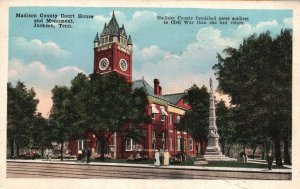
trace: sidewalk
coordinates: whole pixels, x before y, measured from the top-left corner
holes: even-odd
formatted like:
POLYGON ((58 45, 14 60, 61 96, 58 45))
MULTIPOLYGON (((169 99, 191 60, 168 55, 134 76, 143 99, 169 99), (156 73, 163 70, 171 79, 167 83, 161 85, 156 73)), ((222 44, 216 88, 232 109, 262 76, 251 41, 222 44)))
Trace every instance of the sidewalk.
MULTIPOLYGON (((38 163, 59 164, 64 164, 83 165, 108 166, 129 167, 151 168, 166 169, 188 170, 201 170, 222 171, 226 171, 231 172, 229 171, 248 172, 258 172, 265 173, 269 172, 276 173, 292 173, 292 169, 275 169, 269 170, 266 168, 247 168, 227 167, 216 167, 196 166, 180 166, 176 165, 164 166, 159 166, 157 167, 151 164, 142 164, 122 163, 114 163, 96 162, 92 162, 88 164, 84 163, 79 162, 81 161, 67 160, 62 161, 55 159, 50 160, 52 161, 40 160, 42 159, 38 159, 36 160, 6 160, 9 162, 23 162, 34 163, 38 163)), ((258 160, 250 160, 249 163, 254 163, 263 164, 263 162, 258 160)))
MULTIPOLYGON (((261 164, 266 164, 266 160, 258 159, 252 159, 248 158, 248 163, 261 164)), ((290 165, 282 165, 287 168, 292 169, 292 166, 290 165)), ((276 165, 276 163, 274 160, 273 165, 276 165)))

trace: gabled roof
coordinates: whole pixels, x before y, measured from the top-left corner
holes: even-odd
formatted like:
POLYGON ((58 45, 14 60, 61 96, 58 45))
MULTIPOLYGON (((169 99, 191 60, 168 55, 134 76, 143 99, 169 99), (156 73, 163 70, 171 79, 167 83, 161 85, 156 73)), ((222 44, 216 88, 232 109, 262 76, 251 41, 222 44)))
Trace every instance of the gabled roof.
POLYGON ((163 98, 170 102, 171 103, 176 105, 185 94, 186 93, 177 93, 175 94, 171 94, 163 95, 163 98))
POLYGON ((142 80, 137 80, 133 82, 133 89, 138 88, 143 88, 147 94, 147 95, 156 96, 154 93, 154 88, 147 83, 144 79, 140 79, 142 80))
POLYGON ((133 82, 133 88, 143 88, 147 94, 148 95, 164 100, 170 103, 170 104, 177 105, 179 101, 184 95, 186 93, 181 93, 171 94, 163 95, 159 96, 154 94, 154 88, 143 79, 139 80, 137 80, 133 82))

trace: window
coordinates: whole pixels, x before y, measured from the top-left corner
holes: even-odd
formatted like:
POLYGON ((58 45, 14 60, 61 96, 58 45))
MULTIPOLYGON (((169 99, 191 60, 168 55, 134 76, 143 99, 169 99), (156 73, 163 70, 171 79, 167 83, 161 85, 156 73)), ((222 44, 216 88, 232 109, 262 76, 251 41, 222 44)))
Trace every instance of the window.
POLYGON ((193 151, 193 139, 191 137, 189 140, 189 150, 192 151, 193 151))
POLYGON ((187 139, 183 139, 183 153, 186 153, 187 145, 187 139))
POLYGON ((155 119, 157 113, 158 115, 159 111, 158 111, 155 104, 151 104, 151 115, 152 119, 155 119))
POLYGON ((177 151, 181 151, 181 138, 177 138, 177 151))
POLYGON ((170 113, 169 116, 169 125, 172 125, 173 123, 173 119, 172 121, 173 117, 173 114, 170 113))
POLYGON ((153 130, 152 133, 152 149, 156 149, 156 134, 153 130))
POLYGON ((84 139, 80 139, 79 141, 78 139, 78 150, 80 150, 86 147, 86 141, 84 139))
POLYGON ((162 147, 164 151, 166 149, 165 138, 165 133, 163 131, 162 136, 162 147))
POLYGON ((161 121, 165 121, 165 117, 168 116, 167 112, 165 111, 165 107, 161 106, 160 105, 161 115, 161 121))
POLYGON ((173 138, 169 138, 169 149, 172 150, 173 150, 173 138))
POLYGON ((133 142, 132 138, 128 138, 127 140, 126 138, 126 151, 132 151, 133 149, 133 142))
POLYGON ((155 113, 152 113, 151 116, 152 119, 155 119, 156 115, 155 113))
POLYGON ((180 121, 180 116, 178 114, 176 117, 176 123, 179 123, 180 121))

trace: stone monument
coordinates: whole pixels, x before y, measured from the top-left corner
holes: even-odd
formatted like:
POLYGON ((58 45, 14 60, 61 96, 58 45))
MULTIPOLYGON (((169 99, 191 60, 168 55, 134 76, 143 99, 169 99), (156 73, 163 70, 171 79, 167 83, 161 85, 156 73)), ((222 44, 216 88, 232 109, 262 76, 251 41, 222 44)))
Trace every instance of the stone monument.
POLYGON ((206 149, 206 153, 204 156, 204 158, 208 161, 236 161, 236 159, 229 158, 222 154, 219 144, 219 136, 217 130, 215 109, 214 95, 212 79, 210 77, 210 93, 209 91, 210 97, 210 106, 209 125, 209 133, 207 137, 208 139, 208 143, 206 149))

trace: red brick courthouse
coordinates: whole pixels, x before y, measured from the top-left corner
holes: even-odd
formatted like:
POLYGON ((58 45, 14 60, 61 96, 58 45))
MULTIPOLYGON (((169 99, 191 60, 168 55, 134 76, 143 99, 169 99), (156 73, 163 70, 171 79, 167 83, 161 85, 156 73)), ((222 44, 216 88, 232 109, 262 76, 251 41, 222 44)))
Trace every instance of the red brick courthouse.
MULTIPOLYGON (((132 52, 132 41, 130 35, 127 37, 124 26, 120 27, 118 24, 114 14, 113 15, 109 23, 104 25, 103 32, 99 35, 97 34, 94 40, 94 73, 105 74, 113 71, 125 76, 128 82, 133 82, 133 87, 138 88, 143 87, 148 96, 148 108, 147 113, 152 116, 152 123, 140 126, 146 130, 146 137, 138 144, 129 137, 123 147, 118 133, 116 133, 111 137, 110 142, 107 148, 107 154, 113 158, 121 158, 123 148, 123 157, 128 158, 131 154, 135 155, 138 151, 142 155, 152 158, 154 154, 154 149, 168 149, 171 155, 175 155, 179 153, 184 153, 190 155, 196 155, 196 143, 188 133, 176 130, 176 125, 185 113, 190 107, 183 99, 184 93, 171 94, 163 95, 162 88, 158 79, 154 79, 153 85, 151 85, 144 80, 144 78, 140 80, 132 81, 132 52)), ((96 137, 91 133, 86 136, 75 140, 69 141, 69 147, 71 155, 76 155, 81 151, 79 149, 91 147, 93 154, 100 153, 100 149, 96 137)))

